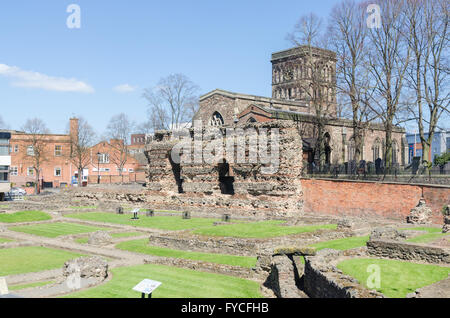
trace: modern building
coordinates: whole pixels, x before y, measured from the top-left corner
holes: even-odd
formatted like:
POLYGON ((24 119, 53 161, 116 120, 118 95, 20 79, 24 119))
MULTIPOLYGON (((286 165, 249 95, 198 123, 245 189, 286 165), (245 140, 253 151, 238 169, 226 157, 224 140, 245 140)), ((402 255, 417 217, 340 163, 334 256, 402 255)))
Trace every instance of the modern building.
POLYGON ((3 201, 5 197, 5 194, 9 192, 11 188, 10 183, 9 175, 10 171, 11 160, 10 151, 10 144, 11 134, 8 132, 0 132, 0 201, 3 201))
MULTIPOLYGON (((434 158, 439 156, 446 152, 450 152, 450 131, 445 131, 436 131, 433 138, 429 155, 428 161, 431 162, 435 159, 434 158)), ((408 163, 412 162, 413 157, 423 157, 422 145, 420 139, 419 133, 407 133, 406 137, 408 145, 408 163)), ((429 133, 425 133, 425 138, 428 138, 429 133)))

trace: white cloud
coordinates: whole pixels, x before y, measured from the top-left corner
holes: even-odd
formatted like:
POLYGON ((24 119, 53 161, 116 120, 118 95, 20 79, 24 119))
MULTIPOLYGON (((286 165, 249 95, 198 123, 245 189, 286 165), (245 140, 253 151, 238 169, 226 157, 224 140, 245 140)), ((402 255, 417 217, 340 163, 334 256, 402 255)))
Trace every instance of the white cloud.
POLYGON ((26 71, 14 66, 9 66, 4 64, 0 64, 0 75, 6 76, 14 79, 11 85, 18 87, 37 88, 51 91, 72 92, 92 93, 94 90, 91 86, 81 81, 71 78, 54 77, 31 71, 26 71))
POLYGON ((127 93, 135 91, 137 88, 137 87, 129 85, 130 84, 124 84, 114 87, 114 89, 115 91, 121 93, 127 93))

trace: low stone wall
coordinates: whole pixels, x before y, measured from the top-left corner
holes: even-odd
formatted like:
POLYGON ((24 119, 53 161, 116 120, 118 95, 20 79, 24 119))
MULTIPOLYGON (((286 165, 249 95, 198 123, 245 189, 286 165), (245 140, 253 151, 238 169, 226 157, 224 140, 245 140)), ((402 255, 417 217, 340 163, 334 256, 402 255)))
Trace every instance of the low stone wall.
POLYGON ((195 270, 232 276, 238 277, 246 279, 254 279, 255 277, 253 270, 250 268, 246 268, 242 267, 211 263, 200 261, 182 259, 172 258, 157 258, 150 260, 145 260, 145 263, 150 264, 157 264, 177 267, 190 269, 195 270))
POLYGON ((355 278, 345 275, 334 266, 330 265, 340 257, 344 256, 344 252, 326 249, 316 252, 316 256, 305 257, 304 286, 304 290, 309 297, 314 298, 380 298, 384 297, 382 294, 377 292, 368 290, 361 286, 355 278))
POLYGON ((376 240, 371 240, 367 242, 367 248, 368 254, 372 255, 372 256, 413 261, 418 261, 437 264, 450 264, 450 249, 410 243, 394 241, 376 240))
POLYGON ((149 244, 172 249, 197 251, 202 252, 226 254, 246 256, 255 256, 259 253, 264 254, 270 254, 277 246, 303 246, 315 243, 319 241, 323 241, 330 240, 352 236, 352 232, 337 230, 319 230, 314 232, 303 233, 281 237, 263 239, 247 238, 219 237, 206 237, 198 235, 194 235, 188 232, 169 233, 160 235, 154 234, 149 237, 149 244))

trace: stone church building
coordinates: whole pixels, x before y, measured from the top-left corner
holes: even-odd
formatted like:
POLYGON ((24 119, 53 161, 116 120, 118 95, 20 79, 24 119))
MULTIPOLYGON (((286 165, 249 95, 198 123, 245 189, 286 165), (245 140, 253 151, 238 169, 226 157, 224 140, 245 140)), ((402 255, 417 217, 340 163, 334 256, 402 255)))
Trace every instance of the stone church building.
MULTIPOLYGON (((355 151, 352 120, 337 118, 336 83, 336 56, 335 52, 318 48, 312 48, 301 46, 272 54, 272 97, 263 97, 231 92, 217 89, 200 97, 200 108, 192 120, 201 120, 203 125, 222 126, 242 125, 249 122, 266 122, 276 120, 287 120, 296 122, 300 131, 303 142, 303 160, 310 163, 318 159, 314 157, 315 143, 317 139, 317 131, 315 122, 316 110, 311 104, 308 92, 308 87, 312 86, 311 82, 315 73, 311 68, 314 64, 309 61, 313 59, 326 62, 321 68, 321 87, 323 99, 327 106, 327 122, 324 134, 326 157, 326 164, 340 164, 354 160, 355 151)), ((382 124, 366 123, 363 135, 363 143, 362 160, 369 162, 375 162, 378 158, 384 159, 384 146, 385 132, 382 124)), ((405 131, 401 128, 395 127, 393 133, 393 163, 399 166, 404 166, 406 156, 408 152, 405 137, 405 131)))

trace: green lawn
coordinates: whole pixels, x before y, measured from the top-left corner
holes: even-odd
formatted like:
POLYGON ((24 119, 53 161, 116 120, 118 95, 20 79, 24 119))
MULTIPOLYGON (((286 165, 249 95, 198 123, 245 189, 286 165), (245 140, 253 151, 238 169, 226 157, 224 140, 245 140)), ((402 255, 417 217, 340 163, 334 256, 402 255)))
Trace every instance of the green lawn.
POLYGON ((403 298, 409 293, 413 292, 417 289, 434 283, 447 278, 450 273, 450 268, 433 265, 427 265, 395 260, 375 259, 350 259, 339 263, 337 267, 346 274, 355 278, 363 285, 367 287, 367 278, 372 274, 367 272, 368 266, 374 264, 380 266, 380 279, 381 285, 378 291, 391 298, 403 298))
POLYGON ((320 229, 336 229, 337 226, 333 224, 325 225, 299 226, 281 226, 286 221, 275 221, 267 221, 247 223, 213 226, 203 228, 195 230, 193 233, 201 235, 210 236, 230 237, 249 238, 268 238, 309 232, 313 232, 320 229))
POLYGON ((321 242, 310 245, 311 247, 315 247, 317 251, 318 250, 319 250, 327 248, 338 250, 346 250, 355 248, 365 246, 367 241, 369 240, 369 236, 361 236, 359 237, 351 237, 321 242))
POLYGON ((18 285, 8 286, 9 291, 16 291, 25 289, 30 288, 40 287, 52 284, 55 282, 53 281, 46 281, 44 282, 40 282, 25 284, 18 285))
POLYGON ((139 240, 135 240, 119 243, 116 248, 133 252, 164 257, 188 259, 193 260, 205 261, 206 262, 251 268, 256 265, 256 257, 251 257, 230 255, 196 252, 192 252, 179 250, 175 250, 148 245, 148 239, 143 239, 139 240))
POLYGON ((79 213, 67 215, 66 217, 84 220, 129 225, 140 227, 160 229, 165 230, 177 230, 194 229, 212 225, 212 224, 219 220, 204 218, 194 218, 186 220, 176 216, 163 216, 147 217, 141 214, 139 220, 131 220, 132 215, 122 214, 124 215, 110 213, 96 212, 79 213))
POLYGON ((12 242, 12 240, 4 238, 1 238, 0 236, 0 243, 5 243, 12 242))
POLYGON ((123 238, 139 236, 145 235, 145 233, 139 232, 123 232, 121 233, 111 233, 111 236, 114 238, 123 238))
POLYGON ((162 285, 153 293, 152 297, 159 298, 258 298, 262 297, 259 291, 259 283, 235 277, 223 275, 161 265, 150 264, 127 267, 111 268, 112 280, 100 286, 66 296, 69 298, 140 298, 141 294, 131 289, 144 279, 150 279, 162 282, 162 285))
POLYGON ((41 271, 59 268, 68 260, 80 257, 83 255, 62 250, 33 246, 35 247, 21 247, 4 249, 0 249, 0 276, 4 276, 41 271))
POLYGON ((38 224, 32 225, 11 227, 10 230, 41 236, 52 238, 65 235, 74 234, 79 234, 100 231, 110 230, 110 229, 98 227, 70 223, 56 222, 58 223, 38 224))
POLYGON ((20 223, 25 222, 42 221, 51 220, 51 219, 50 215, 44 212, 40 211, 21 211, 11 214, 0 214, 0 223, 20 223))
POLYGON ((412 228, 403 228, 399 230, 413 230, 424 231, 429 232, 406 240, 407 242, 416 243, 420 243, 424 244, 429 243, 438 239, 446 236, 450 234, 448 233, 442 233, 442 229, 441 228, 429 227, 416 227, 412 228))

